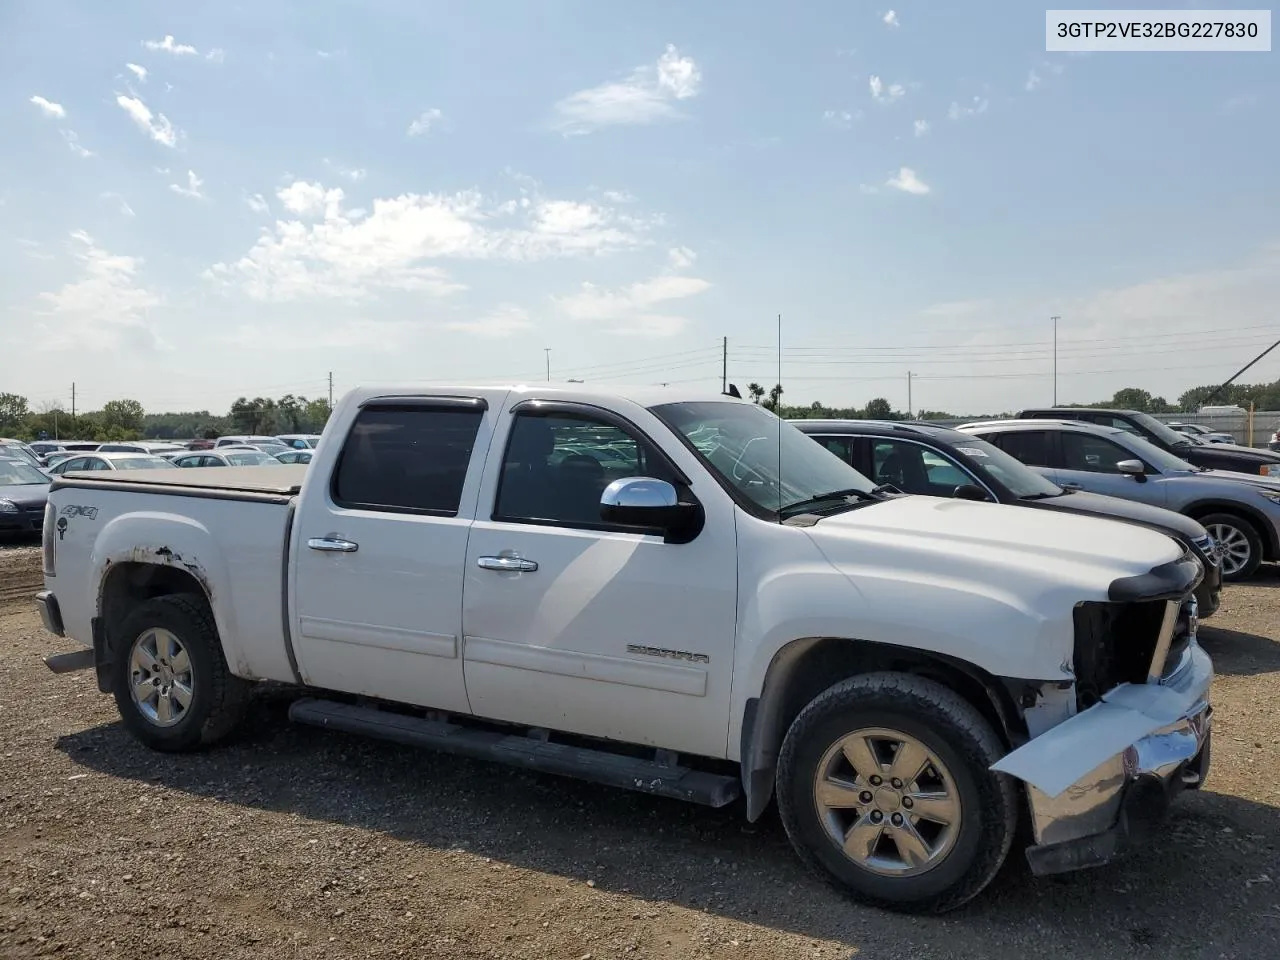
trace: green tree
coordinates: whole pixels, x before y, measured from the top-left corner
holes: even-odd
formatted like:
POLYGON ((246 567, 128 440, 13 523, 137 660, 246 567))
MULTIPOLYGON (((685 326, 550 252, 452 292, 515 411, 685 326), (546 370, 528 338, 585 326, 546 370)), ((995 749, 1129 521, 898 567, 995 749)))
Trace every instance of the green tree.
POLYGON ((894 414, 892 406, 887 399, 881 398, 876 398, 868 402, 865 409, 865 416, 867 419, 880 420, 885 420, 894 419, 894 414))
POLYGON ((139 401, 131 399, 111 400, 103 406, 101 413, 102 424, 107 430, 117 430, 124 433, 132 433, 141 434, 145 416, 144 408, 139 401))
POLYGON ((266 398, 258 397, 251 400, 241 397, 231 404, 230 417, 233 427, 238 433, 249 434, 275 433, 276 401, 266 398))
POLYGON ((307 401, 305 397, 297 397, 291 394, 286 394, 276 403, 277 419, 278 424, 284 428, 284 432, 298 433, 302 431, 301 425, 305 412, 307 401))
POLYGON ((322 433, 332 412, 327 399, 320 398, 307 402, 304 409, 299 432, 322 433))
POLYGON ((781 397, 783 393, 783 389, 780 384, 776 384, 768 392, 768 398, 762 401, 761 405, 767 409, 772 410, 779 410, 781 397))
POLYGON ((764 389, 759 383, 753 382, 748 384, 748 392, 749 396, 753 402, 759 404, 765 393, 764 389))
POLYGON ((15 435, 25 430, 26 422, 30 413, 27 400, 24 396, 10 393, 0 393, 0 435, 6 436, 15 435))

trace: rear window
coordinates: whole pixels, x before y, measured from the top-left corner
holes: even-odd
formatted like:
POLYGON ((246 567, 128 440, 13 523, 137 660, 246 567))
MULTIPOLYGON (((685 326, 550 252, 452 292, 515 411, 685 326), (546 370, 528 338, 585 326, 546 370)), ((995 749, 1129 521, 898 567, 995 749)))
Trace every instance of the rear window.
POLYGON ((370 407, 362 410, 345 442, 334 475, 332 491, 334 502, 340 506, 394 512, 416 512, 456 516, 483 410, 478 407, 436 407, 405 404, 370 407))

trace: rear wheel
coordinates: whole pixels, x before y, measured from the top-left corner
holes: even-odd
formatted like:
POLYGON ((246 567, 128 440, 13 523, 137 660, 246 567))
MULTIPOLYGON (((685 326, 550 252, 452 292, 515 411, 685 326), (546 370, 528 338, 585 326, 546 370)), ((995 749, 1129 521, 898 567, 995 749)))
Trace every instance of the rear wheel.
POLYGON ((1263 559, 1263 546, 1261 538, 1253 524, 1241 517, 1228 513, 1215 513, 1199 518, 1199 521, 1219 547, 1223 581, 1235 582, 1249 578, 1256 572, 1263 559))
POLYGON ((911 912, 945 912, 978 894, 998 872, 1011 846, 1017 823, 1016 791, 1012 779, 988 770, 1005 752, 999 738, 977 710, 946 687, 927 679, 894 673, 874 673, 851 678, 834 685, 803 709, 784 739, 778 770, 778 805, 785 828, 800 857, 814 870, 866 902, 911 912))
POLYGON ((113 692, 124 726, 138 739, 153 749, 172 752, 194 750, 226 738, 241 718, 251 686, 229 672, 210 610, 203 598, 182 594, 151 599, 134 608, 123 620, 116 632, 113 692))

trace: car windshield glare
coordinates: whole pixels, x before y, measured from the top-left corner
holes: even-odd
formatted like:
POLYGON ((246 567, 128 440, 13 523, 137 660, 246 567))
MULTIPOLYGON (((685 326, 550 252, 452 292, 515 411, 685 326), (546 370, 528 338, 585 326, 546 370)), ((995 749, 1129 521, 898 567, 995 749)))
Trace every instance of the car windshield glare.
POLYGON ((1019 499, 1056 497, 1064 493, 1061 488, 1015 458, 987 441, 972 437, 954 446, 955 451, 961 455, 969 466, 978 470, 980 474, 1001 484, 1019 499))
POLYGON ((760 512, 775 517, 785 515, 788 508, 839 491, 853 490, 871 494, 875 485, 846 462, 802 432, 759 406, 736 402, 705 401, 661 404, 652 411, 683 438, 710 470, 760 512))
POLYGON ((31 485, 46 484, 50 482, 49 477, 37 469, 25 463, 11 460, 0 461, 0 486, 31 485))

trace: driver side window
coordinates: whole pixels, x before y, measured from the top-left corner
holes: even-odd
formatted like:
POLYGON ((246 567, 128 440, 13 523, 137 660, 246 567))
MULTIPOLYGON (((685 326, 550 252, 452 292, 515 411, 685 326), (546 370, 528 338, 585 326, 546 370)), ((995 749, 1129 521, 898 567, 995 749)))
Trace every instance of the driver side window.
POLYGON ((600 499, 606 487, 615 480, 642 475, 676 484, 677 478, 647 442, 622 427, 584 413, 545 415, 534 413, 516 413, 508 440, 494 515, 494 520, 541 523, 597 529, 616 529, 600 518, 600 499))
POLYGON ((1117 464, 1122 461, 1136 459, 1134 455, 1113 442, 1102 438, 1080 433, 1064 432, 1061 437, 1063 469, 1099 473, 1120 473, 1117 464))

